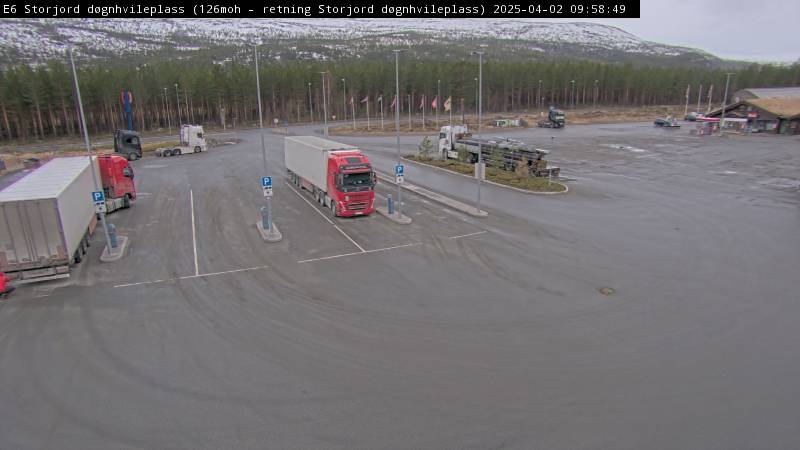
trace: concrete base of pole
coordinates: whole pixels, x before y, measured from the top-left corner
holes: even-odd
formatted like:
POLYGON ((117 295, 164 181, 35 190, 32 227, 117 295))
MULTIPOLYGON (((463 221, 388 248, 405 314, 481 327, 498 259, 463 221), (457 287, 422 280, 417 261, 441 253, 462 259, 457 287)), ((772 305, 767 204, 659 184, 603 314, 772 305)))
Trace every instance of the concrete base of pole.
POLYGON ((109 253, 107 244, 103 251, 100 257, 101 262, 113 262, 118 260, 122 258, 125 254, 127 247, 129 243, 129 239, 125 236, 117 235, 117 248, 112 248, 109 253))
POLYGON ((396 210, 394 213, 390 214, 387 207, 377 207, 376 211, 383 216, 396 223, 405 225, 412 223, 412 218, 405 215, 399 214, 396 210))
POLYGON ((282 240, 282 235, 273 221, 270 230, 265 230, 262 224, 261 220, 256 222, 256 226, 263 240, 271 243, 278 242, 282 240))

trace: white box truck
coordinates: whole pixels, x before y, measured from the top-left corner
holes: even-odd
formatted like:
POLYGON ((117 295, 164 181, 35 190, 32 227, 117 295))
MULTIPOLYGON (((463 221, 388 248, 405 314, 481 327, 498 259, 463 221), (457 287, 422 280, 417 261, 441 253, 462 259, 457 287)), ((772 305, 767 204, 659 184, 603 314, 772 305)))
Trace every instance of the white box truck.
POLYGON ((71 264, 80 263, 88 245, 97 221, 92 195, 94 184, 91 168, 95 169, 97 180, 101 179, 97 164, 90 164, 87 157, 66 157, 52 160, 0 192, 0 271, 5 272, 10 278, 25 281, 43 280, 68 277, 71 264))
POLYGON ((188 153, 198 153, 208 151, 203 128, 201 125, 191 125, 183 124, 180 129, 180 142, 178 146, 166 147, 156 149, 154 153, 158 156, 170 157, 168 156, 177 156, 188 153))
POLYGON ((285 137, 284 148, 285 162, 290 181, 296 185, 311 192, 317 202, 329 208, 334 216, 349 216, 368 215, 374 211, 374 188, 376 181, 375 174, 367 157, 356 147, 313 136, 285 137))

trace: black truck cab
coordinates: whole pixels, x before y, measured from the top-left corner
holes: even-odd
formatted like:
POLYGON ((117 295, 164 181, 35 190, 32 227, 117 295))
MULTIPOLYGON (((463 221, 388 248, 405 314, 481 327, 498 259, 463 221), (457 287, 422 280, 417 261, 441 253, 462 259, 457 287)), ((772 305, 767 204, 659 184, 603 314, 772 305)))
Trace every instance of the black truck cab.
POLYGON ((137 132, 126 130, 118 129, 114 131, 114 152, 124 156, 127 160, 132 161, 142 157, 142 150, 139 136, 137 132))

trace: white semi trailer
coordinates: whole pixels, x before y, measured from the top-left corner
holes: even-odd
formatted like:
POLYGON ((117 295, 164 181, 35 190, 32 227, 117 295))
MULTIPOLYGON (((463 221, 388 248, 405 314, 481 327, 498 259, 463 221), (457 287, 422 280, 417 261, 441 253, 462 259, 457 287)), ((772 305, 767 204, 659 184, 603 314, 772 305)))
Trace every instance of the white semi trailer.
POLYGON ((0 270, 11 277, 25 281, 50 279, 68 277, 71 264, 80 263, 84 255, 97 221, 92 195, 95 189, 91 169, 95 169, 98 182, 101 178, 96 164, 90 164, 87 157, 55 158, 0 192, 0 270))

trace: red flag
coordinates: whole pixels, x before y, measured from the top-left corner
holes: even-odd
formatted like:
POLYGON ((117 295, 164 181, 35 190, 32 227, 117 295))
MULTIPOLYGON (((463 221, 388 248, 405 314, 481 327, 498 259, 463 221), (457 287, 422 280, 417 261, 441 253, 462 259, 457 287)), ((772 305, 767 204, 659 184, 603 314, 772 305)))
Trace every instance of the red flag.
POLYGON ((397 100, 397 96, 395 95, 393 98, 392 102, 390 106, 392 108, 394 108, 396 104, 397 100))
POLYGON ((438 94, 434 99, 431 104, 431 108, 434 109, 438 108, 437 107, 438 101, 438 94))
POLYGON ((361 100, 361 103, 365 103, 369 101, 369 97, 368 95, 364 97, 365 98, 361 100))

